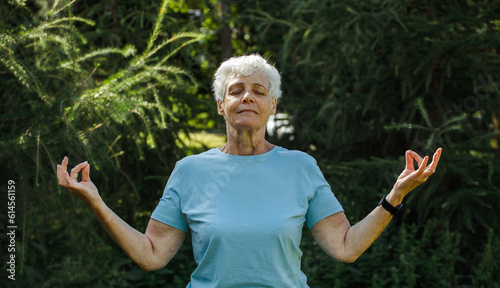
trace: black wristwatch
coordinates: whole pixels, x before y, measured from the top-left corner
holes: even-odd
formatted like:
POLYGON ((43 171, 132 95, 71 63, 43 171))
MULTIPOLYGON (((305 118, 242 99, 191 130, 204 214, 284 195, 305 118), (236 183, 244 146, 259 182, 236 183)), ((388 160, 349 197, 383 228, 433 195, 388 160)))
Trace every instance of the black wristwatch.
POLYGON ((381 206, 393 215, 393 216, 396 215, 403 205, 404 204, 400 204, 397 206, 396 207, 391 205, 388 201, 387 203, 386 196, 388 195, 384 195, 382 199, 380 201, 378 205, 378 206, 383 205, 381 206))

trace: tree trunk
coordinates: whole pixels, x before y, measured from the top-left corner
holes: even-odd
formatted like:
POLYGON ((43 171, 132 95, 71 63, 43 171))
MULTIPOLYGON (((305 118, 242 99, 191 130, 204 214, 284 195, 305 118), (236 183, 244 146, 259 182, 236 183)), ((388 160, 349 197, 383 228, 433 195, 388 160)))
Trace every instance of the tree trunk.
POLYGON ((226 1, 223 0, 218 2, 217 6, 218 6, 219 13, 220 27, 218 32, 221 48, 221 56, 223 61, 233 56, 233 49, 231 35, 231 30, 229 25, 230 4, 226 1))

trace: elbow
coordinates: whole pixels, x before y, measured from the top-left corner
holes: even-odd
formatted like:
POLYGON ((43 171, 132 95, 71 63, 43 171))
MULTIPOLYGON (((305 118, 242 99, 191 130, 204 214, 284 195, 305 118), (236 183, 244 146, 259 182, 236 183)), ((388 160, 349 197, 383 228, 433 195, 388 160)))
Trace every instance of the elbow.
POLYGON ((353 263, 359 258, 357 257, 348 257, 350 258, 345 258, 340 260, 341 262, 349 264, 353 263))
POLYGON ((140 263, 136 262, 136 263, 142 270, 146 272, 150 272, 155 271, 161 269, 167 265, 160 265, 156 263, 140 263))
POLYGON ((151 266, 143 266, 139 265, 142 270, 146 272, 150 272, 158 270, 158 268, 151 266))
POLYGON ((362 255, 360 254, 353 254, 349 255, 344 255, 340 257, 336 257, 336 261, 337 260, 343 263, 349 263, 347 264, 353 263, 362 255))
POLYGON ((362 253, 355 253, 351 251, 332 251, 324 250, 328 256, 336 260, 337 261, 344 263, 353 263, 360 257, 362 253))

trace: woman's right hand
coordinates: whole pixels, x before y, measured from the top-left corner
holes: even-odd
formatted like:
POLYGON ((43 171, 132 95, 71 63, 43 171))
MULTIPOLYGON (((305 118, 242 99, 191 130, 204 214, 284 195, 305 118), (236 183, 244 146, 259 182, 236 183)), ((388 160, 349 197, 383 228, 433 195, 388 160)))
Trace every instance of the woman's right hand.
POLYGON ((91 207, 99 203, 101 199, 97 188, 90 179, 90 166, 86 161, 77 165, 72 169, 70 174, 67 170, 68 158, 65 156, 61 164, 57 166, 57 176, 59 185, 69 190, 73 194, 82 200, 91 207), (82 177, 80 182, 78 182, 78 175, 81 170, 82 172, 82 177))

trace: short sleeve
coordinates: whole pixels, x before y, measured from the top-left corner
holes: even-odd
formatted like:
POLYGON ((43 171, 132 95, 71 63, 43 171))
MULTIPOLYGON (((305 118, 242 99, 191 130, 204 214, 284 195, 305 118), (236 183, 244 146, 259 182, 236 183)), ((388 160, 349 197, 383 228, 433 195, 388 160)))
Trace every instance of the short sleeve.
POLYGON ((314 196, 310 201, 308 210, 306 216, 306 223, 310 230, 315 224, 321 220, 329 216, 339 212, 344 211, 341 205, 328 186, 321 186, 316 192, 314 196))
POLYGON ((344 211, 340 203, 337 199, 332 191, 330 186, 314 160, 314 164, 313 168, 309 170, 311 174, 311 178, 313 179, 313 184, 316 188, 313 197, 309 201, 309 205, 308 210, 306 214, 306 223, 310 230, 315 224, 321 220, 329 216, 339 212, 344 211))
POLYGON ((176 165, 168 181, 164 191, 163 195, 154 211, 151 216, 151 218, 173 227, 188 232, 188 226, 187 221, 181 210, 181 193, 182 183, 179 170, 179 165, 176 165))

